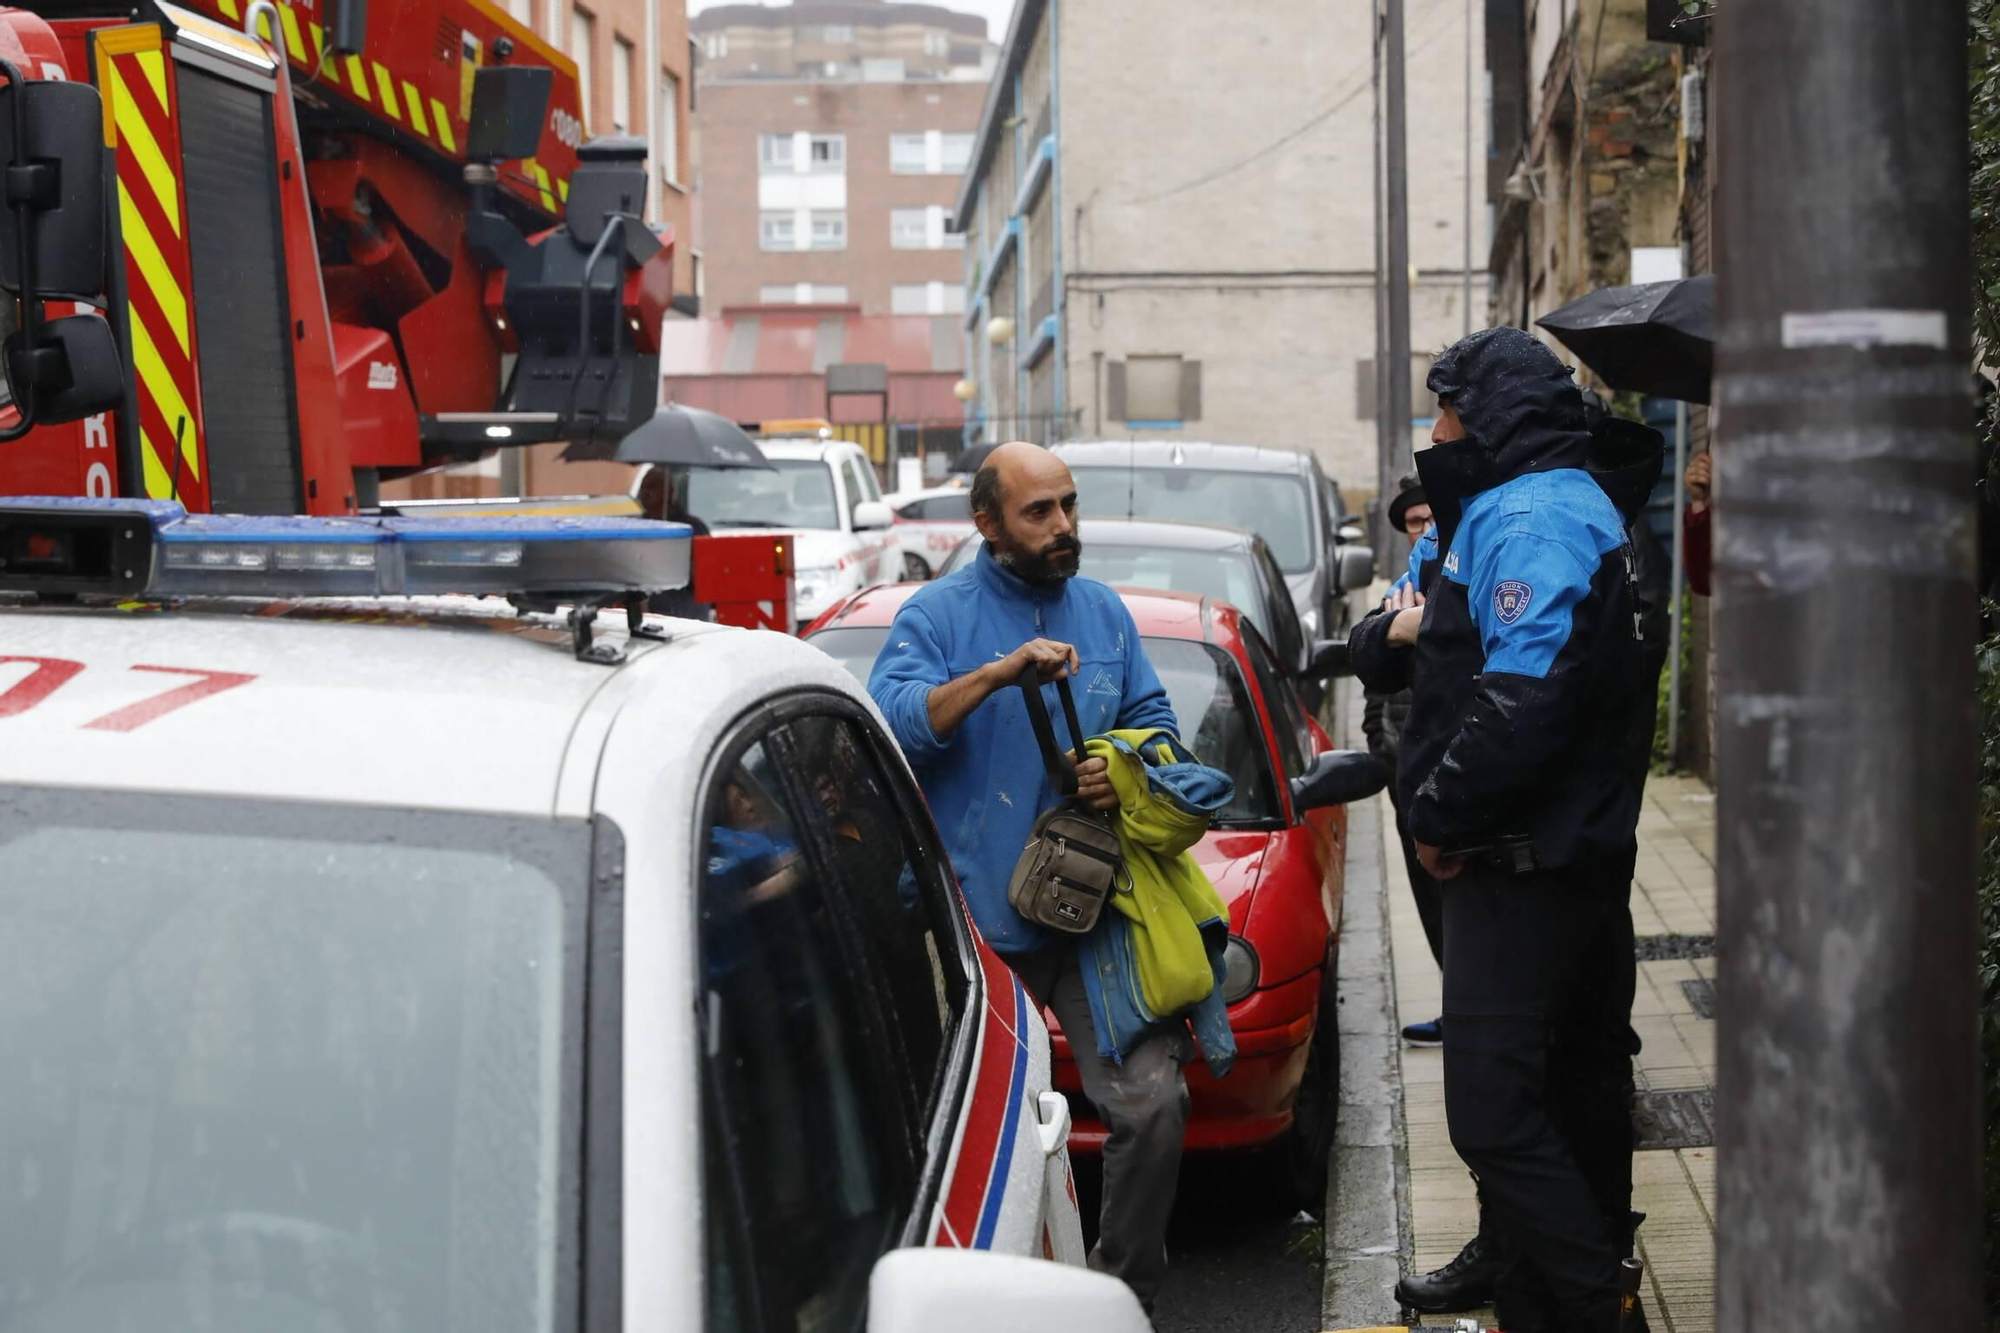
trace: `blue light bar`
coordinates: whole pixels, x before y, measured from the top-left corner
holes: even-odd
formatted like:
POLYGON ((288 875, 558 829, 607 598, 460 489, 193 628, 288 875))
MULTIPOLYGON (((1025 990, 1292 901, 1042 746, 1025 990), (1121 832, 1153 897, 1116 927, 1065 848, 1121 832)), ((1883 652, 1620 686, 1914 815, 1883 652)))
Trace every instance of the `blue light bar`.
POLYGON ((689 578, 692 530, 686 525, 639 519, 583 517, 310 518, 188 514, 177 503, 22 496, 0 499, 0 590, 177 597, 210 596, 306 597, 471 594, 522 595, 546 601, 591 599, 685 587, 689 578), (134 545, 151 559, 133 558, 134 545), (6 552, 20 551, 10 565, 6 552))

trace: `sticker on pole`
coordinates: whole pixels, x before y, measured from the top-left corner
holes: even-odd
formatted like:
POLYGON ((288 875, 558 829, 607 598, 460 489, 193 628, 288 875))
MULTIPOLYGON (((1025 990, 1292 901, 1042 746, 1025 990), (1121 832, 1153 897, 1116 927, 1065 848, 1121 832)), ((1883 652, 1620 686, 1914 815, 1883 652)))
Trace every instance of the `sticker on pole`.
POLYGON ((1926 347, 1942 350, 1948 347, 1948 320, 1943 311, 1864 309, 1784 314, 1782 318, 1782 345, 1787 349, 1844 346, 1861 349, 1898 346, 1926 347))

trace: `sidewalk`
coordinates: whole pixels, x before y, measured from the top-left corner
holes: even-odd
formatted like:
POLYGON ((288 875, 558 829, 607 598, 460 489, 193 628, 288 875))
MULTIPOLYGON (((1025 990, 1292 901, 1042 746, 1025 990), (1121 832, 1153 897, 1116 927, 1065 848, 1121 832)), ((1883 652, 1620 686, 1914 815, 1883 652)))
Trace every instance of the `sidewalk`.
MULTIPOLYGON (((1714 1022, 1696 1012, 1698 1002, 1712 1014, 1714 891, 1714 798, 1698 779, 1654 776, 1649 782, 1638 830, 1640 844, 1632 906, 1640 959, 1633 1023, 1644 1045, 1636 1065, 1639 1095, 1682 1090, 1713 1093, 1714 1022)), ((1647 1270, 1643 1301, 1654 1333, 1713 1333, 1715 1155, 1712 1146, 1644 1148, 1635 1155, 1633 1208, 1648 1214, 1637 1240, 1647 1270)), ((1401 1047, 1399 1059, 1406 1138, 1408 1229, 1404 1252, 1412 1271, 1429 1271, 1449 1261, 1476 1230, 1476 1205, 1470 1178, 1448 1142, 1443 1095, 1442 1053, 1434 1048, 1401 1047)), ((1384 857, 1398 1026, 1437 1017, 1441 1008, 1439 972, 1431 960, 1402 863, 1389 805, 1380 799, 1377 814, 1384 857)), ((1667 1099, 1655 1122, 1669 1142, 1707 1140, 1711 1106, 1697 1098, 1667 1099)), ((1449 1327, 1455 1316, 1429 1316, 1425 1322, 1449 1327)))

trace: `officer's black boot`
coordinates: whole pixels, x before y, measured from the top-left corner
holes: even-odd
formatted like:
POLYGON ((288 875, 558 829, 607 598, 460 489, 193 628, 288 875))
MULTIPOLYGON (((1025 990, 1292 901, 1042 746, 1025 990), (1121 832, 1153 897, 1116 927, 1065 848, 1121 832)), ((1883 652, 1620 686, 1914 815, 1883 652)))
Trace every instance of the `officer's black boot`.
MULTIPOLYGON (((1565 1333, 1638 1333, 1647 1327, 1639 1292, 1644 1269, 1639 1260, 1628 1258, 1622 1261, 1617 1290, 1593 1299, 1583 1306, 1566 1312, 1561 1322, 1553 1326, 1565 1333)), ((1517 1333, 1503 1318, 1500 1327, 1507 1333, 1517 1333)))
POLYGON ((1493 1303, 1495 1282, 1510 1264, 1509 1247, 1489 1222, 1482 1207, 1480 1231, 1451 1262, 1432 1272, 1404 1277, 1394 1291, 1402 1305, 1426 1314, 1472 1309, 1493 1303))
POLYGON ((1518 1258, 1496 1279, 1493 1294, 1497 1330, 1501 1333, 1562 1333, 1563 1327, 1554 1299, 1541 1275, 1528 1260, 1518 1258))

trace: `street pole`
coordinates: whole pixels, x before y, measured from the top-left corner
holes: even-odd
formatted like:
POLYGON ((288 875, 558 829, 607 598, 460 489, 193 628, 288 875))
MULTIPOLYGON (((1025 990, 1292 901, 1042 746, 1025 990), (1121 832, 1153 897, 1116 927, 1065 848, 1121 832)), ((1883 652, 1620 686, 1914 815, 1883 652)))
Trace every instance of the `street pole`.
POLYGON ((1378 498, 1374 511, 1373 549, 1379 553, 1392 550, 1386 510, 1393 497, 1392 452, 1388 407, 1388 336, 1386 286, 1386 229, 1383 66, 1383 24, 1380 0, 1371 0, 1371 15, 1373 126, 1372 132, 1374 179, 1373 185, 1374 263, 1372 302, 1375 322, 1374 389, 1375 454, 1378 498))
POLYGON ((1684 479, 1687 463, 1686 454, 1689 435, 1689 405, 1683 401, 1677 403, 1673 469, 1673 530, 1669 635, 1670 645, 1666 759, 1670 767, 1679 768, 1679 729, 1682 688, 1683 624, 1686 592, 1685 581, 1684 479))
POLYGON ((1975 878, 1974 546, 1966 18, 1960 0, 1839 0, 1766 4, 1726 1, 1719 16, 1719 150, 1734 183, 1721 191, 1716 537, 1719 733, 1718 1328, 1733 1331, 1963 1329, 1982 1325, 1975 878))
POLYGON ((1404 14, 1404 0, 1386 0, 1384 37, 1386 260, 1387 296, 1386 397, 1380 402, 1388 422, 1382 480, 1384 512, 1396 480, 1412 466, 1411 429, 1410 268, 1404 14))
POLYGON ((1474 0, 1466 0, 1464 11, 1465 71, 1464 158, 1465 170, 1462 227, 1462 275, 1463 333, 1469 337, 1475 327, 1472 306, 1472 242, 1474 116, 1473 109, 1476 90, 1473 29, 1474 0))

